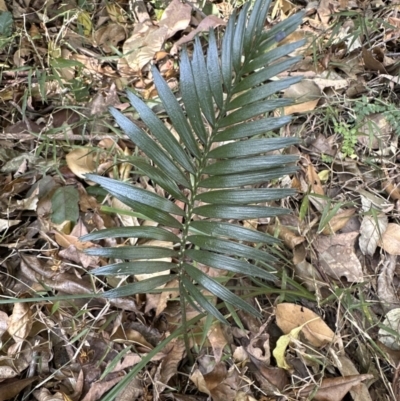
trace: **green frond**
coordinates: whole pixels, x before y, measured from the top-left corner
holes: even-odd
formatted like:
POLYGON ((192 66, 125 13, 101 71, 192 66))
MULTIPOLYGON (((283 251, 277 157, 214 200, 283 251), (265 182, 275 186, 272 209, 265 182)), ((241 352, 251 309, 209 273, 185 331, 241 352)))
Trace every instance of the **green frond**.
POLYGON ((163 241, 171 245, 123 245, 113 248, 94 248, 87 250, 87 254, 110 258, 112 264, 93 270, 94 275, 117 275, 156 274, 152 278, 119 287, 106 292, 106 297, 117 297, 152 291, 173 279, 178 279, 181 300, 225 323, 226 319, 215 305, 208 293, 232 306, 260 316, 259 311, 199 269, 198 264, 229 272, 234 277, 243 275, 274 282, 278 280, 277 267, 279 251, 271 248, 280 241, 270 235, 243 227, 243 220, 275 217, 287 213, 286 209, 278 207, 273 202, 293 194, 294 190, 268 188, 267 182, 296 172, 296 156, 281 154, 282 149, 297 143, 297 139, 276 137, 275 131, 290 122, 290 116, 275 117, 273 113, 291 104, 291 100, 280 98, 280 92, 298 82, 300 77, 277 78, 279 74, 291 69, 301 58, 289 55, 305 43, 302 41, 280 45, 280 41, 296 30, 301 22, 302 14, 296 14, 266 31, 264 27, 270 1, 256 0, 250 13, 250 2, 245 4, 238 17, 234 13, 229 20, 220 45, 213 31, 209 32, 205 56, 201 39, 196 37, 191 59, 184 48, 180 56, 180 98, 173 93, 156 68, 152 68, 154 82, 167 117, 175 132, 171 132, 165 123, 136 94, 128 90, 127 95, 132 106, 148 129, 140 128, 115 108, 110 110, 120 128, 148 158, 133 157, 129 160, 139 172, 166 191, 165 197, 137 187, 134 182, 123 182, 90 174, 87 178, 101 186, 114 196, 157 226, 123 227, 104 230, 86 235, 81 240, 92 241, 108 238, 134 238, 163 241), (159 276, 160 272, 170 273, 159 276))

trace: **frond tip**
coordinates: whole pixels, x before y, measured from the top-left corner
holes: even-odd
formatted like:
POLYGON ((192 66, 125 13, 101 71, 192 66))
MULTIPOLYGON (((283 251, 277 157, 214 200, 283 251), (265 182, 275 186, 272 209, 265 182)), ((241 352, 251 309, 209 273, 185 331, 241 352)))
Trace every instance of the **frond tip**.
POLYGON ((180 73, 181 101, 176 97, 155 67, 153 71, 154 82, 168 119, 177 135, 176 137, 162 120, 131 90, 126 94, 149 132, 141 129, 119 111, 111 108, 111 113, 120 127, 148 159, 132 158, 131 162, 143 174, 165 191, 166 197, 141 189, 136 183, 124 183, 113 179, 92 175, 88 177, 149 221, 151 226, 112 228, 86 235, 83 240, 90 241, 113 237, 127 238, 132 237, 169 242, 171 247, 140 245, 89 249, 87 253, 108 258, 117 262, 94 270, 93 274, 98 275, 155 273, 154 277, 105 292, 108 297, 126 296, 139 292, 148 292, 172 279, 178 279, 181 300, 216 317, 220 321, 227 322, 208 294, 237 307, 259 316, 258 311, 215 279, 208 276, 200 266, 207 266, 236 275, 256 277, 272 282, 277 280, 276 269, 277 257, 272 255, 269 247, 279 242, 267 234, 243 227, 242 220, 275 217, 288 212, 270 203, 293 194, 293 190, 268 188, 267 182, 295 172, 296 157, 280 153, 284 148, 297 143, 297 138, 276 138, 273 132, 291 121, 287 116, 273 117, 274 111, 288 105, 290 100, 279 98, 280 92, 301 79, 297 77, 275 78, 298 62, 299 57, 289 57, 291 52, 303 45, 302 41, 280 45, 280 41, 295 31, 301 22, 302 14, 295 15, 266 31, 264 27, 270 1, 257 0, 249 14, 250 2, 246 3, 237 19, 234 13, 229 20, 219 54, 217 41, 213 31, 209 32, 206 58, 200 39, 196 37, 192 59, 184 48, 181 54, 180 73), (254 244, 263 244, 255 249, 254 244))

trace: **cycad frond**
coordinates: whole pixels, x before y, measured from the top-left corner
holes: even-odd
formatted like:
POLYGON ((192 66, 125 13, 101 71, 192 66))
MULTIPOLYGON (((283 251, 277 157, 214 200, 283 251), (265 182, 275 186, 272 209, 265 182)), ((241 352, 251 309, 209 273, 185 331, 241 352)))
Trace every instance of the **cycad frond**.
POLYGON ((140 171, 168 193, 169 199, 141 189, 132 184, 94 175, 87 177, 137 212, 156 223, 158 227, 131 227, 109 229, 87 235, 83 240, 96 240, 108 237, 133 237, 171 242, 168 248, 142 245, 113 248, 94 248, 87 251, 90 255, 127 260, 92 271, 96 275, 157 273, 165 270, 171 274, 156 277, 106 292, 104 296, 115 297, 141 292, 148 292, 174 278, 178 278, 182 297, 195 307, 199 307, 224 322, 224 317, 201 291, 205 289, 224 301, 255 314, 259 313, 254 308, 198 268, 198 264, 273 281, 277 278, 273 267, 276 260, 267 247, 277 242, 272 236, 243 227, 239 221, 277 216, 287 213, 285 209, 264 205, 269 202, 294 194, 290 189, 256 188, 260 184, 295 172, 295 157, 288 155, 267 154, 296 143, 296 139, 271 137, 271 131, 283 126, 291 120, 287 117, 270 117, 272 112, 291 103, 288 99, 278 98, 277 94, 301 79, 293 77, 271 80, 298 62, 298 57, 287 57, 304 42, 298 42, 278 46, 278 42, 297 29, 301 21, 301 13, 289 18, 268 31, 263 30, 270 1, 257 0, 249 16, 248 12, 250 2, 245 5, 238 18, 233 14, 229 21, 223 38, 220 56, 214 32, 210 31, 206 58, 200 40, 196 37, 192 60, 184 48, 180 60, 180 86, 182 98, 181 104, 156 69, 152 69, 155 84, 166 113, 180 140, 174 136, 163 122, 137 95, 128 90, 128 98, 148 128, 148 134, 114 108, 111 113, 121 128, 148 158, 148 162, 136 158, 131 161, 140 171), (174 199, 184 202, 184 210, 174 204, 174 199), (265 244, 259 249, 254 248, 251 243, 265 244), (170 262, 158 262, 159 258, 169 258, 170 262), (179 230, 179 235, 172 234, 171 229, 179 230), (256 265, 257 261, 263 261, 263 268, 256 265))

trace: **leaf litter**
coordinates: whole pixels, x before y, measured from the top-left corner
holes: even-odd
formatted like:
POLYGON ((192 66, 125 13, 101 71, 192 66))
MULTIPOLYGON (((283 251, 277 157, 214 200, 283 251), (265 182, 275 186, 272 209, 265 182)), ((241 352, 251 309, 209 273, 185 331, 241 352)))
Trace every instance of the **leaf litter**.
MULTIPOLYGON (((90 5, 80 10, 74 1, 60 7, 54 2, 43 8, 41 2, 0 2, 0 55, 3 67, 1 84, 2 118, 0 193, 1 270, 0 279, 2 298, 58 295, 59 301, 40 300, 2 305, 0 312, 0 401, 24 395, 26 400, 100 400, 131 369, 182 322, 182 312, 177 301, 176 283, 168 284, 158 293, 118 299, 78 298, 107 286, 112 288, 133 280, 129 275, 91 280, 86 272, 107 264, 107 260, 80 252, 96 244, 79 241, 83 234, 108 227, 142 226, 141 216, 96 191, 84 174, 95 172, 125 179, 132 173, 139 187, 152 187, 140 171, 130 171, 129 156, 142 157, 125 137, 116 132, 106 110, 111 106, 124 110, 120 91, 128 85, 141 93, 156 113, 162 114, 148 63, 155 63, 171 87, 180 84, 175 55, 183 45, 191 46, 195 34, 213 29, 221 33, 233 8, 230 3, 183 3, 175 0, 166 5, 155 2, 138 2, 134 11, 127 2, 90 5)), ((263 311, 263 321, 230 310, 230 329, 202 318, 193 332, 192 344, 197 353, 196 364, 190 365, 180 337, 168 345, 126 388, 117 399, 163 399, 190 400, 246 400, 279 399, 277 394, 297 400, 311 395, 317 400, 342 400, 349 391, 353 400, 377 400, 399 396, 398 339, 399 234, 398 157, 398 36, 400 24, 395 11, 383 2, 319 1, 302 6, 285 1, 274 2, 266 28, 304 8, 306 15, 302 28, 284 39, 287 45, 305 37, 306 43, 298 53, 305 56, 289 75, 304 75, 306 79, 283 95, 295 99, 297 104, 281 111, 296 117, 281 136, 300 136, 304 143, 292 151, 300 155, 300 171, 275 186, 297 188, 298 194, 284 204, 294 212, 273 221, 244 222, 283 240, 288 261, 287 274, 297 281, 282 283, 276 292, 267 291, 251 301, 263 311), (280 341, 286 343, 278 355, 290 369, 282 369, 275 352, 280 341), (371 357, 367 364, 356 350, 361 348, 371 357), (296 285, 305 285, 308 291, 300 291, 296 285)), ((144 238, 106 239, 103 246, 115 246, 126 240, 139 245, 148 244, 144 238)), ((229 277, 215 269, 209 273, 229 284, 229 277)), ((187 320, 200 314, 190 305, 185 312, 187 320)), ((243 295, 252 284, 243 277, 243 295)), ((133 109, 129 117, 139 119, 133 109)))

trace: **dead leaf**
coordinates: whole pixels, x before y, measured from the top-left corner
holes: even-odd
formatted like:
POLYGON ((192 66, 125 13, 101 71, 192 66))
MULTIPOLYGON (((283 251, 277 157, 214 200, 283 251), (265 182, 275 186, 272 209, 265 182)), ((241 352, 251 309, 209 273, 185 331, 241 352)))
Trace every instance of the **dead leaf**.
POLYGON ((148 22, 140 23, 136 24, 132 35, 124 42, 123 49, 124 58, 131 69, 135 71, 141 70, 148 62, 152 60, 156 52, 160 51, 163 44, 166 39, 174 35, 178 30, 182 30, 186 28, 190 22, 191 8, 189 5, 183 3, 178 0, 173 0, 164 11, 163 16, 158 27, 152 25, 148 22))
POLYGON ((396 351, 400 350, 400 343, 398 335, 394 334, 399 332, 400 322, 400 308, 396 308, 389 311, 386 315, 381 327, 378 332, 379 341, 387 347, 391 349, 396 351), (385 328, 387 326, 388 330, 385 328))
POLYGON ((103 26, 96 31, 94 35, 97 46, 101 47, 105 53, 111 53, 113 47, 117 47, 118 43, 125 39, 125 32, 124 28, 120 25, 116 23, 110 23, 110 24, 103 26))
MULTIPOLYGON (((359 373, 352 361, 348 357, 344 355, 339 355, 338 358, 340 365, 338 364, 337 368, 340 372, 343 377, 346 377, 354 375, 355 376, 359 375, 359 373)), ((364 383, 360 382, 352 387, 350 390, 351 395, 354 401, 372 401, 368 388, 364 383)))
POLYGON ((15 380, 11 382, 4 382, 0 384, 0 401, 4 401, 12 399, 20 394, 24 388, 31 384, 39 378, 37 377, 31 377, 29 378, 19 379, 15 381, 15 380))
POLYGON ((162 351, 167 355, 162 359, 160 366, 158 366, 157 371, 155 375, 156 388, 156 392, 155 397, 159 396, 164 390, 166 388, 169 381, 178 371, 178 366, 182 359, 184 355, 185 351, 185 345, 183 339, 177 339, 169 343, 165 350, 162 351))
POLYGON ((290 303, 283 303, 276 306, 276 318, 278 327, 282 330, 284 334, 289 334, 294 329, 312 320, 314 320, 306 325, 302 328, 302 333, 306 339, 308 341, 314 346, 319 348, 334 341, 335 339, 335 334, 318 315, 309 309, 302 306, 290 303), (313 319, 319 318, 316 320, 313 319))
POLYGON ((66 155, 66 161, 68 166, 73 173, 81 179, 85 179, 85 174, 92 173, 96 171, 95 160, 95 154, 92 148, 83 147, 81 148, 77 148, 73 150, 66 155))
POLYGON ((360 228, 359 246, 361 251, 365 255, 373 256, 376 250, 379 241, 382 236, 386 231, 388 226, 388 218, 384 213, 380 213, 374 216, 368 215, 364 215, 360 228))
POLYGON ((295 232, 288 228, 283 225, 279 224, 277 227, 272 225, 268 225, 267 228, 267 232, 271 235, 275 235, 275 232, 279 233, 278 234, 278 238, 282 240, 288 248, 293 250, 295 247, 305 241, 305 238, 296 234, 295 232))
POLYGON ((81 401, 96 401, 100 399, 102 395, 113 387, 120 381, 125 377, 123 376, 119 376, 107 381, 96 382, 91 384, 89 391, 81 401))
POLYGON ((22 302, 20 303, 15 303, 13 309, 12 315, 9 317, 7 330, 17 344, 25 340, 29 334, 32 327, 33 322, 32 315, 32 311, 30 308, 31 304, 22 302))
POLYGON ((190 377, 198 389, 198 390, 211 396, 213 401, 221 401, 234 400, 236 393, 236 380, 237 372, 234 366, 228 371, 227 371, 224 363, 217 363, 212 371, 203 375, 197 368, 190 377))
POLYGON ((307 179, 308 183, 311 187, 313 193, 320 195, 325 195, 325 192, 321 184, 320 178, 319 177, 312 163, 308 163, 307 168, 307 179))
POLYGON ((329 0, 321 0, 318 7, 317 12, 323 26, 327 25, 332 15, 333 10, 329 0))
POLYGON ((197 28, 192 31, 187 35, 176 41, 170 51, 170 55, 175 55, 180 47, 184 44, 188 42, 193 40, 196 35, 202 32, 208 31, 210 28, 214 28, 221 25, 225 26, 226 22, 219 18, 214 15, 209 15, 201 21, 197 28))
MULTIPOLYGON (((373 378, 373 375, 369 374, 365 374, 361 375, 354 375, 342 377, 328 378, 324 378, 316 393, 313 398, 313 400, 320 401, 341 401, 350 389, 354 386, 360 383, 361 381, 366 380, 373 378)), ((305 397, 315 390, 315 385, 310 385, 298 391, 298 396, 305 397)))
POLYGON ((364 278, 362 267, 360 262, 355 253, 355 243, 358 236, 358 232, 350 232, 331 236, 319 236, 313 241, 313 246, 319 256, 319 261, 323 270, 332 277, 338 280, 344 277, 350 282, 362 282, 364 278))
POLYGON ((308 290, 313 291, 319 290, 321 287, 329 285, 322 279, 321 275, 317 269, 310 263, 306 259, 306 252, 305 247, 302 243, 301 245, 295 247, 293 251, 293 261, 295 268, 295 272, 297 277, 302 284, 305 285, 308 290))
POLYGON ((356 211, 356 209, 348 209, 344 210, 338 211, 336 215, 332 217, 332 218, 324 228, 321 233, 325 235, 330 235, 334 233, 335 233, 343 228, 354 214, 356 211))
POLYGON ((226 339, 225 335, 220 323, 215 323, 210 329, 208 333, 207 332, 207 337, 213 349, 215 360, 218 364, 221 360, 223 351, 225 347, 228 343, 226 339))
POLYGON ((53 394, 46 388, 42 386, 39 390, 35 390, 34 393, 35 398, 39 401, 67 401, 64 394, 58 391, 53 394))
POLYGON ((385 256, 383 261, 381 270, 379 273, 377 280, 377 293, 379 300, 380 300, 385 311, 389 311, 395 307, 399 300, 397 295, 397 291, 393 283, 397 260, 397 255, 390 255, 385 256))
POLYGON ((400 255, 400 225, 393 223, 389 223, 385 232, 384 230, 382 237, 378 241, 378 245, 384 249, 387 252, 392 255, 400 255))

